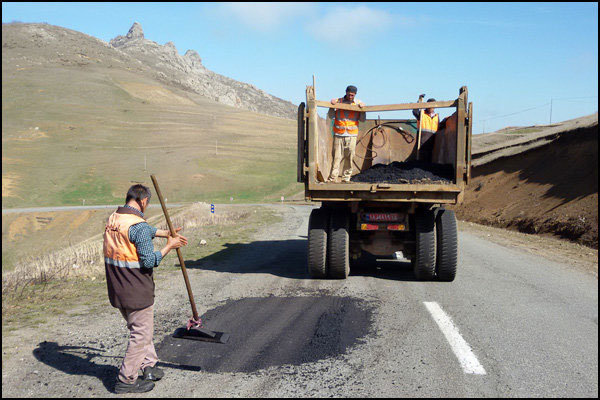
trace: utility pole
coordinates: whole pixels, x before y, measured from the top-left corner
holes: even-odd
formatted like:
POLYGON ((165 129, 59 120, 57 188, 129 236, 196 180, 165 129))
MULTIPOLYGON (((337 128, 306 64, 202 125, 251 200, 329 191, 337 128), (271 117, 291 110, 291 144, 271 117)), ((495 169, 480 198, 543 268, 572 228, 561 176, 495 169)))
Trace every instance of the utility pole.
POLYGON ((551 125, 552 121, 552 110, 553 102, 553 98, 551 98, 550 107, 550 122, 549 122, 551 125))

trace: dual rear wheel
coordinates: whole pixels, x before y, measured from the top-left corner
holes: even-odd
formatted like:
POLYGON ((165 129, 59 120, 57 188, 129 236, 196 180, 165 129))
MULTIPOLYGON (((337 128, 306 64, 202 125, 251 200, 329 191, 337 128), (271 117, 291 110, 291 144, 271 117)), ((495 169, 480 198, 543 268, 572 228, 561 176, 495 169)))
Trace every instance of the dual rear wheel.
MULTIPOLYGON (((454 211, 442 208, 435 210, 426 210, 418 212, 415 216, 415 255, 412 261, 415 275, 418 280, 428 280, 453 281, 456 275, 457 265, 457 226, 454 211)), ((349 233, 349 215, 345 212, 322 208, 312 210, 309 221, 308 244, 308 273, 313 278, 346 279, 350 271, 349 233)))
POLYGON ((316 209, 311 212, 309 221, 308 244, 308 269, 309 275, 313 278, 321 278, 344 279, 348 277, 350 271, 349 254, 349 219, 347 213, 333 210, 323 209, 316 209))
POLYGON ((452 281, 455 279, 457 267, 457 227, 455 215, 453 211, 442 208, 435 210, 426 210, 419 212, 415 215, 416 245, 416 250, 413 265, 415 275, 418 280, 432 280, 437 279, 441 281, 452 281))

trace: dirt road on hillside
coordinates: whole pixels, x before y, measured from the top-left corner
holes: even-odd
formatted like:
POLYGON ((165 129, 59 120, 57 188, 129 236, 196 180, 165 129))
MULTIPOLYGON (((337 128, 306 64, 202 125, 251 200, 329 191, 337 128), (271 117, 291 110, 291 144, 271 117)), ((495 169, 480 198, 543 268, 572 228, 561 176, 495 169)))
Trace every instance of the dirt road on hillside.
MULTIPOLYGON (((209 328, 228 332, 232 337, 227 345, 174 340, 169 335, 189 318, 189 306, 180 272, 156 274, 155 341, 166 375, 150 393, 138 397, 317 397, 342 396, 457 397, 578 396, 598 397, 598 280, 590 273, 524 251, 517 243, 499 244, 488 240, 489 230, 482 234, 474 228, 459 231, 459 267, 457 279, 451 283, 415 281, 408 263, 381 262, 377 271, 354 273, 346 280, 309 280, 305 271, 307 222, 311 206, 272 206, 284 215, 281 223, 256 235, 249 244, 230 244, 225 250, 201 260, 186 260, 199 311, 209 328), (457 332, 442 332, 439 318, 446 314, 457 332), (462 338, 471 352, 453 348, 447 338, 462 338)), ((2 396, 12 397, 110 397, 116 374, 126 347, 127 331, 120 315, 106 302, 106 310, 91 316, 85 308, 55 317, 43 327, 15 331, 3 336, 2 396)))

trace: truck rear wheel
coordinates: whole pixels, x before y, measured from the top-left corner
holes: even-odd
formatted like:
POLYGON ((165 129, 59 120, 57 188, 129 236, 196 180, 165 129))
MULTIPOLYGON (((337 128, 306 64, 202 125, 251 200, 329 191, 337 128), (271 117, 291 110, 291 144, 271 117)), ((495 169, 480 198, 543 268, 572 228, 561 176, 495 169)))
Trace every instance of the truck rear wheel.
POLYGON ((348 214, 343 212, 332 212, 329 232, 328 237, 328 250, 329 272, 329 277, 335 279, 347 279, 350 270, 349 249, 349 221, 348 214))
POLYGON ((325 278, 327 275, 327 253, 329 214, 326 209, 314 209, 311 213, 309 220, 308 237, 308 273, 313 278, 325 278))
POLYGON ((418 280, 432 280, 435 276, 436 259, 435 216, 434 212, 430 210, 418 212, 415 215, 416 245, 416 252, 413 262, 413 266, 415 275, 418 280))
POLYGON ((436 226, 437 234, 437 245, 436 274, 439 280, 451 282, 455 279, 457 267, 457 226, 454 211, 443 209, 439 209, 437 216, 436 226))

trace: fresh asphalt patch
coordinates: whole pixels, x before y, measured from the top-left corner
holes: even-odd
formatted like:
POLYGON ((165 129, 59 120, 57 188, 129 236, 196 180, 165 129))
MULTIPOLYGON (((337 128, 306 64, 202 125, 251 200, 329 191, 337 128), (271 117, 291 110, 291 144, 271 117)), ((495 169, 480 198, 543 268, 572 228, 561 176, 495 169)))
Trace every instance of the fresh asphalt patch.
POLYGON ((231 335, 228 343, 222 344, 174 338, 169 334, 156 346, 158 355, 162 361, 191 367, 195 366, 206 372, 251 372, 273 366, 288 365, 298 365, 341 355, 368 335, 371 325, 372 306, 363 300, 349 297, 323 296, 313 297, 280 297, 248 298, 229 302, 209 311, 201 317, 204 327, 211 330, 227 332, 231 335))

